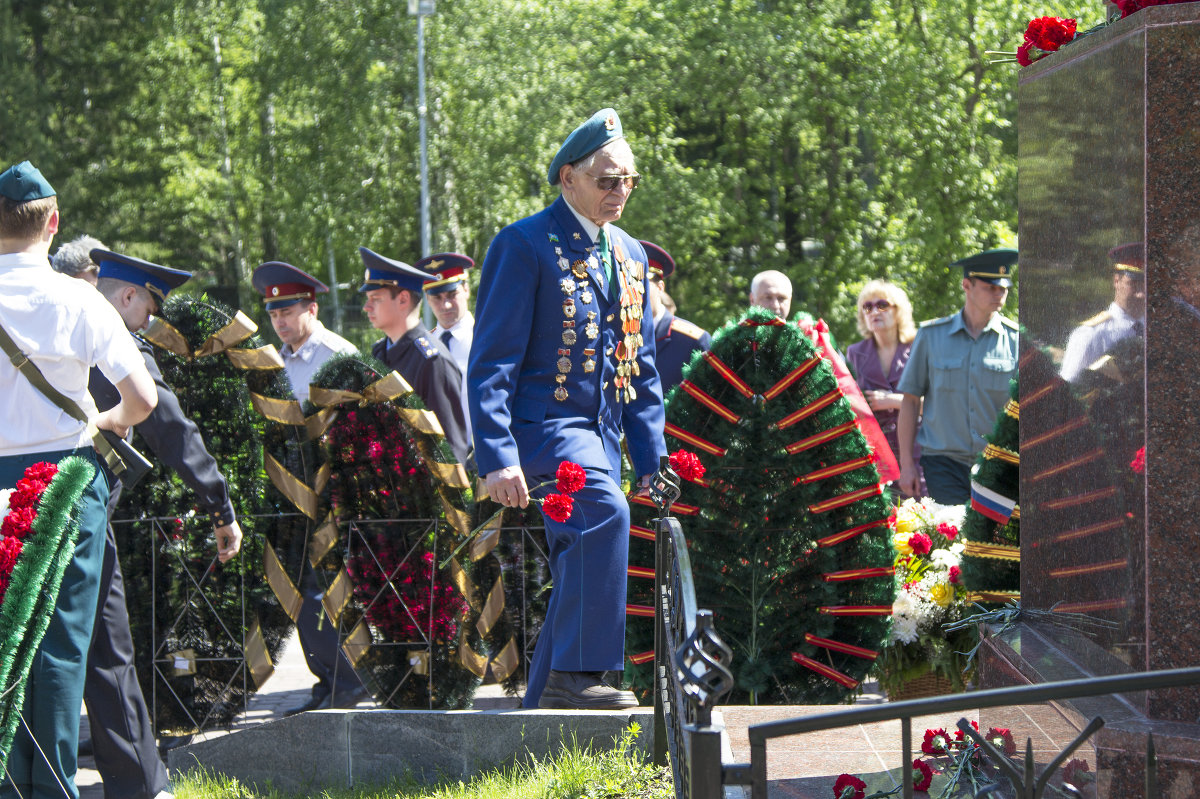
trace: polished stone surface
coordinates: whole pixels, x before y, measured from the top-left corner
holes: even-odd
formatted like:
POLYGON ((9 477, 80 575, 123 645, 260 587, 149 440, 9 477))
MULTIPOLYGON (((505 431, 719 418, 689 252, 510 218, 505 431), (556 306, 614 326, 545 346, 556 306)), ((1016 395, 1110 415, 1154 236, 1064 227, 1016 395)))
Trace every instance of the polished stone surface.
MULTIPOLYGON (((1090 636, 1060 636, 1055 645, 1078 667, 1092 673, 1169 668, 1200 663, 1200 616, 1195 611, 1195 597, 1200 595, 1200 552, 1195 545, 1200 508, 1200 476, 1194 466, 1200 442, 1192 400, 1200 369, 1200 320, 1177 301, 1184 296, 1200 307, 1200 229, 1194 220, 1200 204, 1200 108, 1195 88, 1200 84, 1200 3, 1148 8, 1019 72, 1021 320, 1027 331, 1021 367, 1022 596, 1025 606, 1082 612, 1112 624, 1090 636), (1090 336, 1106 323, 1097 316, 1115 302, 1131 303, 1107 256, 1112 247, 1144 241, 1146 254, 1145 323, 1114 336, 1080 374, 1061 377, 1063 354, 1073 336, 1090 336), (1143 445, 1149 462, 1143 475, 1130 466, 1143 445)), ((1200 716, 1200 689, 1178 689, 1134 700, 1137 709, 1155 719, 1192 723, 1200 716)))

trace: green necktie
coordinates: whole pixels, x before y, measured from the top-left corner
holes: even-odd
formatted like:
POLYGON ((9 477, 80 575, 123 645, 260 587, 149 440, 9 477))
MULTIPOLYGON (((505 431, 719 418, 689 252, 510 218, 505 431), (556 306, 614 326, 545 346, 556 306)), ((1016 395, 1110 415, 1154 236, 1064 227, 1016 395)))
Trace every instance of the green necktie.
POLYGON ((604 289, 612 296, 611 292, 608 286, 611 286, 613 279, 613 269, 609 238, 608 237, 606 228, 600 227, 597 243, 601 259, 603 263, 606 280, 608 285, 604 289))

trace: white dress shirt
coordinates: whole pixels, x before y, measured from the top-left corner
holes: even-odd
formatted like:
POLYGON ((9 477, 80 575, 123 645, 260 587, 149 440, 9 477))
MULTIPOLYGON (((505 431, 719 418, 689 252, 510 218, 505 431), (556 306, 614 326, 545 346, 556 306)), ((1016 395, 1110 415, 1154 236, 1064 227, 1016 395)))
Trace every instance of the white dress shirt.
POLYGON ((312 332, 298 350, 293 352, 290 345, 284 345, 280 352, 294 395, 299 402, 307 401, 312 377, 321 366, 336 354, 358 353, 357 348, 347 340, 324 327, 318 319, 314 319, 312 332))
MULTIPOLYGON (((92 420, 99 414, 88 389, 89 369, 95 364, 114 386, 138 369, 145 369, 143 358, 114 306, 90 284, 54 271, 45 256, 23 253, 0 254, 0 321, 20 349, 36 364, 50 385, 77 403, 92 420)), ((0 357, 0 457, 72 449, 92 446, 84 425, 53 404, 5 357, 0 357)))
POLYGON ((430 335, 434 337, 448 349, 461 373, 461 395, 466 425, 466 431, 467 441, 472 441, 471 434, 470 414, 467 399, 466 377, 468 360, 470 349, 473 339, 474 317, 468 312, 449 328, 445 328, 437 325, 430 331, 430 335), (445 335, 446 331, 450 333, 448 343, 445 335))

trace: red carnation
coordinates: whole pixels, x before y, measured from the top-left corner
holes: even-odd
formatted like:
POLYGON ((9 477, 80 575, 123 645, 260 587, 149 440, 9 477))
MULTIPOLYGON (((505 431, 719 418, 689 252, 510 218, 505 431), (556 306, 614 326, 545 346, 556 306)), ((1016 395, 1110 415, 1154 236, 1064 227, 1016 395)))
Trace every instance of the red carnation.
POLYGON ((583 468, 572 462, 563 460, 556 471, 556 488, 559 493, 568 495, 573 494, 582 489, 586 482, 586 474, 583 468))
POLYGON ((938 533, 945 537, 948 540, 952 540, 958 535, 958 528, 947 523, 944 522, 938 525, 938 533))
MULTIPOLYGON (((956 740, 961 742, 964 741, 968 741, 967 737, 963 731, 960 729, 956 731, 955 736, 956 740)), ((972 720, 971 725, 978 732, 978 722, 972 720)))
POLYGON ((908 538, 908 544, 915 555, 927 555, 931 551, 932 543, 930 536, 924 533, 916 533, 908 538))
POLYGON ((1132 471, 1138 474, 1144 474, 1146 466, 1145 448, 1143 445, 1136 453, 1134 458, 1129 465, 1132 471))
POLYGON ((1010 729, 1006 728, 993 728, 989 729, 985 737, 988 742, 1010 756, 1016 753, 1016 744, 1010 729))
POLYGON ((1074 39, 1076 34, 1076 20, 1045 16, 1037 18, 1030 21, 1024 36, 1026 42, 1031 42, 1033 46, 1043 51, 1052 52, 1057 50, 1074 39))
POLYGON ((1030 52, 1034 45, 1030 41, 1026 41, 1016 49, 1016 57, 1017 63, 1021 66, 1029 66, 1036 59, 1031 57, 1030 52))
POLYGON ((669 457, 670 468, 682 478, 691 481, 698 481, 702 479, 706 470, 696 454, 683 449, 679 449, 669 457))
POLYGON ((864 799, 865 793, 866 783, 860 779, 850 774, 841 774, 834 783, 833 792, 835 799, 864 799))
POLYGON ((950 740, 949 736, 944 728, 938 728, 925 730, 924 740, 921 746, 921 751, 930 755, 942 755, 947 754, 949 750, 950 740))
POLYGON ((22 541, 14 537, 5 537, 0 540, 0 602, 2 602, 11 578, 12 572, 23 547, 22 541))
POLYGON ((27 481, 23 480, 18 483, 18 486, 10 496, 9 503, 9 507, 13 509, 32 508, 40 497, 41 492, 31 487, 27 481))
POLYGON ((25 471, 24 476, 30 479, 39 481, 48 484, 56 475, 58 471, 58 467, 56 464, 47 462, 40 462, 28 467, 25 471))
POLYGON ((948 579, 950 583, 956 585, 961 582, 961 570, 959 566, 951 566, 948 570, 948 579))
POLYGON ((1121 12, 1121 19, 1132 14, 1139 10, 1144 6, 1136 0, 1113 0, 1121 12))
POLYGON ((919 791, 927 791, 931 785, 933 774, 932 768, 926 763, 919 759, 912 760, 914 790, 919 791))
POLYGON ((36 517, 36 511, 31 507, 24 507, 20 508, 11 508, 0 527, 0 535, 11 536, 20 539, 25 538, 31 531, 33 522, 36 517))
POLYGON ((569 496, 561 494, 549 494, 542 502, 542 508, 546 515, 556 522, 562 523, 568 521, 573 509, 573 499, 569 496))
POLYGON ((1064 783, 1068 783, 1077 788, 1081 781, 1079 777, 1081 773, 1089 772, 1090 768, 1087 762, 1077 758, 1069 761, 1062 769, 1062 777, 1064 783))

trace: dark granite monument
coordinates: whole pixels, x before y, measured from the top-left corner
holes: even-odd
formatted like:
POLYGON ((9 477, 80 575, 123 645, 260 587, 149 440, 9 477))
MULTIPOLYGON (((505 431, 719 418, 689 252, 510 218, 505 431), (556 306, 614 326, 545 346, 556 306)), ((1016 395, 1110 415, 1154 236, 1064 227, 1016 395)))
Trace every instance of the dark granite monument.
MULTIPOLYGON (((1111 625, 1091 635, 1026 624, 989 642, 982 666, 983 688, 1200 664, 1200 424, 1196 410, 1200 385, 1200 2, 1144 9, 1019 71, 1019 171, 1020 319, 1025 329, 1020 370, 1022 606, 1087 614, 1111 625)), ((1081 752, 1095 778, 1087 790, 1103 797, 1141 796, 1147 732, 1153 732, 1159 756, 1159 785, 1162 796, 1200 796, 1200 689, 1177 689, 1013 710, 1010 718, 988 716, 986 724, 1010 727, 1017 736, 1064 744, 1096 714, 1107 724, 1081 752)))

